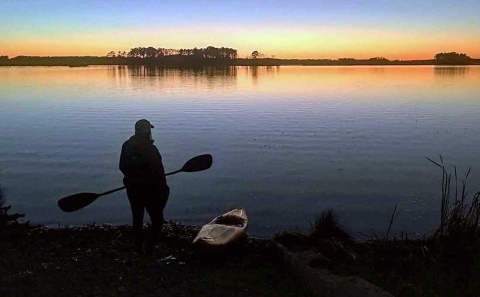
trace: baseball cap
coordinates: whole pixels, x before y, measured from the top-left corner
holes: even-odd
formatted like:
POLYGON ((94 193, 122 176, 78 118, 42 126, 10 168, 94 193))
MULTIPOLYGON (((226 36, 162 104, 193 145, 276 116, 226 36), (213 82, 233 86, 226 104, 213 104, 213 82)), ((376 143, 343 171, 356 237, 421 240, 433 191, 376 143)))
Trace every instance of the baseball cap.
POLYGON ((154 127, 149 121, 145 119, 141 119, 135 123, 135 133, 147 133, 151 131, 151 128, 155 128, 154 127))

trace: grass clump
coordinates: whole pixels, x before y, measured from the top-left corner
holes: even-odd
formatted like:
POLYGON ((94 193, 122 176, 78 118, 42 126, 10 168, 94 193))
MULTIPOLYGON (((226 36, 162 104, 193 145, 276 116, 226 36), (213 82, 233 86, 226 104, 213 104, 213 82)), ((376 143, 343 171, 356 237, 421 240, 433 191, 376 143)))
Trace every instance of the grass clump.
POLYGON ((347 261, 357 258, 352 248, 355 242, 353 238, 341 224, 336 213, 333 209, 329 209, 315 216, 315 220, 311 224, 309 232, 305 234, 298 231, 284 231, 279 233, 274 236, 274 240, 285 246, 291 250, 298 251, 304 251, 312 249, 321 255, 321 263, 323 264, 338 260, 341 258, 347 261))
POLYGON ((445 169, 445 165, 440 155, 440 164, 430 159, 431 162, 442 169, 442 182, 440 226, 435 232, 434 237, 439 244, 446 244, 450 241, 469 245, 479 243, 477 238, 480 233, 480 229, 479 225, 480 219, 480 192, 476 192, 470 200, 468 196, 469 192, 466 188, 467 182, 471 169, 469 168, 463 180, 461 180, 461 188, 459 187, 457 169, 456 167, 452 165, 454 169, 455 195, 453 197, 451 186, 452 174, 445 169))
POLYGON ((11 208, 11 206, 4 206, 6 201, 6 191, 4 187, 0 186, 0 230, 3 234, 6 229, 8 225, 16 224, 18 225, 19 224, 18 219, 19 219, 25 216, 24 214, 17 214, 19 213, 10 214, 8 213, 11 208))
POLYGON ((314 223, 311 226, 310 233, 307 238, 311 244, 315 244, 321 242, 334 240, 335 241, 350 245, 354 243, 354 239, 345 229, 340 223, 337 215, 332 208, 316 216, 314 223))
POLYGON ((328 210, 317 216, 308 235, 293 231, 285 231, 276 235, 275 239, 294 252, 302 252, 306 246, 312 247, 323 256, 328 257, 328 262, 322 261, 322 267, 340 275, 354 275, 362 277, 397 296, 479 296, 480 284, 480 191, 472 193, 467 190, 467 183, 471 170, 469 169, 463 177, 459 177, 456 167, 447 168, 441 156, 439 162, 426 158, 442 170, 440 217, 439 225, 430 235, 415 239, 410 238, 404 233, 397 237, 389 234, 397 212, 397 205, 395 205, 385 237, 367 236, 367 241, 354 241, 341 225, 334 211, 328 210))

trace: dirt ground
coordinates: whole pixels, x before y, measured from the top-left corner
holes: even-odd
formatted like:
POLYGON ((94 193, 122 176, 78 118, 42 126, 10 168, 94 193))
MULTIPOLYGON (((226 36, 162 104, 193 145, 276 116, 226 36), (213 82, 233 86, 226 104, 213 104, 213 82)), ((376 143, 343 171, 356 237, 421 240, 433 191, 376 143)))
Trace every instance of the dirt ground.
POLYGON ((266 240, 251 239, 230 247, 225 251, 212 254, 199 253, 194 250, 191 243, 199 229, 176 222, 170 221, 164 225, 164 231, 154 256, 148 257, 134 253, 132 247, 131 226, 91 226, 53 229, 39 228, 33 229, 22 226, 10 227, 6 230, 1 230, 0 239, 0 296, 309 296, 308 292, 285 273, 270 242, 266 240))

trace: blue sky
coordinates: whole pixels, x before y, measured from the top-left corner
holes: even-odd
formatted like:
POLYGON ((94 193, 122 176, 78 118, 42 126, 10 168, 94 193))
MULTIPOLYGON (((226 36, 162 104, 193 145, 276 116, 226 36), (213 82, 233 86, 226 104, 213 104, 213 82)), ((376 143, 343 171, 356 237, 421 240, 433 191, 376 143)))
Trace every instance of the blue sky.
POLYGON ((190 47, 212 45, 236 47, 241 54, 247 54, 255 49, 282 57, 338 57, 347 55, 359 57, 381 55, 396 58, 400 54, 421 58, 430 57, 437 51, 462 51, 473 56, 480 56, 480 0, 454 1, 397 1, 250 1, 48 1, 44 0, 30 1, 2 1, 0 3, 0 54, 17 55, 60 55, 64 54, 79 55, 86 54, 103 55, 107 49, 126 50, 134 46, 177 47, 190 47))

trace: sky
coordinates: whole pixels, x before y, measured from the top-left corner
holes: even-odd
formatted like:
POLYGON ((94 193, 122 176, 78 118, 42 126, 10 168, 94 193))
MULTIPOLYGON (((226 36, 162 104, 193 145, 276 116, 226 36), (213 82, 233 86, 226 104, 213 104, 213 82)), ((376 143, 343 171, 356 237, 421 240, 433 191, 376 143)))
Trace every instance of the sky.
POLYGON ((480 0, 384 0, 340 0, 330 1, 314 0, 278 1, 190 0, 140 0, 134 1, 112 0, 97 1, 43 0, 0 0, 0 55, 75 56, 93 55, 104 56, 110 51, 127 51, 134 47, 145 46, 172 48, 187 48, 212 46, 237 48, 240 57, 244 57, 256 50, 268 56, 274 55, 278 58, 322 58, 335 59, 344 57, 367 58, 380 56, 390 59, 432 59, 437 52, 461 52, 475 58, 480 58, 480 0))

